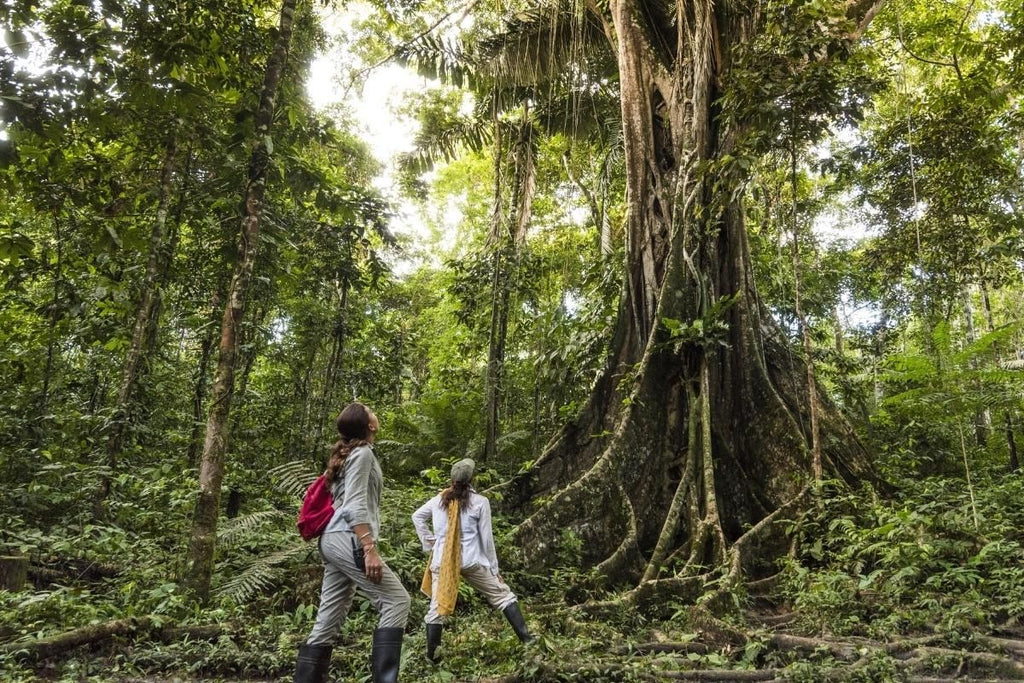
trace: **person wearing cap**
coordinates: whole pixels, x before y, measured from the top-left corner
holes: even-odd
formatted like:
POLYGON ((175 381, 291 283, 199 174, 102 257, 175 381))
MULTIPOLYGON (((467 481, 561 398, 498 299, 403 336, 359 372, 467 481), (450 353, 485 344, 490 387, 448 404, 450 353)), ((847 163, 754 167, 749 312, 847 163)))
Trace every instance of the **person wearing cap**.
POLYGON ((531 642, 535 637, 529 632, 515 595, 501 578, 492 532, 490 503, 487 498, 477 493, 471 486, 476 464, 468 457, 452 465, 450 485, 415 511, 412 519, 424 550, 432 553, 420 590, 430 597, 430 607, 424 619, 427 633, 427 658, 432 662, 438 662, 437 649, 440 644, 445 617, 454 611, 460 577, 483 595, 491 606, 503 612, 521 642, 531 642))

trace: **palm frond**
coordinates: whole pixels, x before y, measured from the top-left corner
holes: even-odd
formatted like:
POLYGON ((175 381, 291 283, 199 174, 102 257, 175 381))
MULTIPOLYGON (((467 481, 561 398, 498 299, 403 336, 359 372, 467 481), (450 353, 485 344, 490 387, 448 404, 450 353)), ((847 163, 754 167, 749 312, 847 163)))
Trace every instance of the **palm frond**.
POLYGON ((610 54, 609 44, 599 19, 590 14, 580 2, 579 7, 570 7, 557 3, 550 5, 545 3, 519 12, 504 22, 501 32, 495 33, 480 41, 476 46, 480 54, 480 61, 495 81, 514 84, 542 84, 553 80, 566 71, 566 65, 594 60, 596 56, 610 54))
POLYGON ((490 144, 493 134, 493 125, 486 120, 459 117, 421 130, 416 138, 414 151, 401 156, 398 162, 399 168, 406 172, 425 172, 441 161, 456 159, 466 149, 478 152, 490 144))
POLYGON ((476 88, 479 83, 479 65, 474 56, 466 52, 460 41, 446 39, 428 34, 402 47, 397 54, 398 61, 404 65, 415 68, 420 75, 434 78, 459 87, 476 88))

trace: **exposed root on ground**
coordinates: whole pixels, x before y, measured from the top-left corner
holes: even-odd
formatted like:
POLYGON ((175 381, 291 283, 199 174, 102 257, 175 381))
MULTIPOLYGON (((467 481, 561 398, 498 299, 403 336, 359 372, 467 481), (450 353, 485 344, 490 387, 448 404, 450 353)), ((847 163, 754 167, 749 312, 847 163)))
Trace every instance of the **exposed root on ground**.
POLYGON ((665 607, 671 603, 676 611, 672 621, 688 638, 676 640, 659 630, 649 631, 650 640, 620 644, 600 654, 559 657, 540 655, 533 662, 538 673, 511 680, 536 681, 568 676, 606 680, 784 681, 795 675, 783 663, 811 665, 817 680, 859 680, 897 672, 902 680, 926 682, 966 677, 978 681, 1024 681, 1024 639, 977 632, 966 646, 950 647, 947 634, 934 633, 883 641, 860 637, 814 636, 780 630, 797 618, 791 613, 746 616, 751 627, 734 625, 719 618, 699 599, 707 575, 649 581, 613 600, 576 605, 573 609, 577 617, 603 618, 637 608, 665 615, 665 607), (678 604, 689 601, 692 605, 680 619, 678 604), (760 663, 765 667, 751 669, 760 663))

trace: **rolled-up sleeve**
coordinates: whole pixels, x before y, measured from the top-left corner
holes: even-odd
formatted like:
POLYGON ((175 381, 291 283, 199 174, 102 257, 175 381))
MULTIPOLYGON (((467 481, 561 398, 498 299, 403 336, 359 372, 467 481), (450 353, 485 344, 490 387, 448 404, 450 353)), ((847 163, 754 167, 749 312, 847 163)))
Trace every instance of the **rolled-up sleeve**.
POLYGON ((412 514, 412 520, 418 536, 421 542, 424 551, 432 551, 436 538, 430 527, 429 522, 432 518, 432 504, 436 504, 437 499, 436 497, 429 500, 425 503, 412 514))
POLYGON ((359 524, 371 524, 371 518, 369 512, 369 479, 372 467, 372 453, 367 449, 360 448, 352 452, 349 456, 345 471, 345 490, 342 508, 346 518, 352 526, 359 524))
POLYGON ((499 573, 498 560, 492 532, 492 528, 491 511, 489 501, 485 498, 481 497, 481 508, 478 520, 478 532, 482 551, 484 556, 488 561, 492 575, 496 575, 499 573))

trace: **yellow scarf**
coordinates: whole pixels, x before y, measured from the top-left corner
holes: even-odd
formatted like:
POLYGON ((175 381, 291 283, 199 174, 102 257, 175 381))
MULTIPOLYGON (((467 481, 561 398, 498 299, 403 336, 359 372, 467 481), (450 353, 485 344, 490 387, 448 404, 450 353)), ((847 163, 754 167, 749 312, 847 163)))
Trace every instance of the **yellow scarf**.
MULTIPOLYGON (((459 504, 458 500, 451 500, 448 506, 448 519, 447 536, 439 567, 439 571, 437 595, 437 612, 441 615, 448 615, 453 614, 458 594, 458 587, 461 576, 461 535, 459 509, 459 504)), ((432 596, 432 574, 430 568, 432 563, 433 553, 425 570, 420 590, 428 597, 432 596)))

